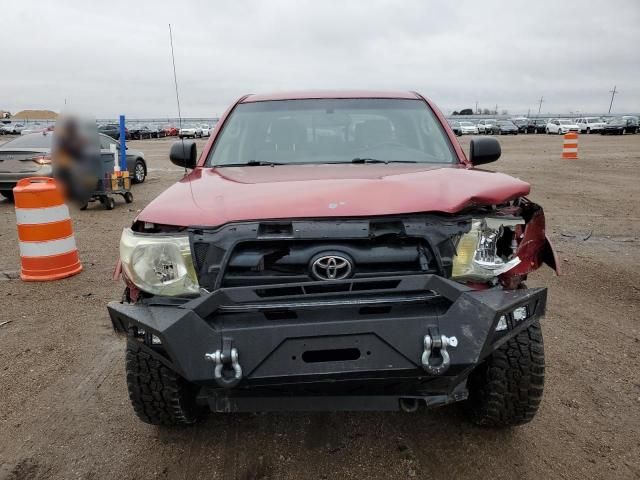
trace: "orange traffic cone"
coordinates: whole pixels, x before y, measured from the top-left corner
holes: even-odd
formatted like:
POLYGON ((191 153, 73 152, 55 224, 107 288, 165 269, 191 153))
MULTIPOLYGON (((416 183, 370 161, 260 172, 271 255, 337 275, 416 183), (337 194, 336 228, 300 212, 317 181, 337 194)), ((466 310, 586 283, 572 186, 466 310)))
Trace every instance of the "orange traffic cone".
POLYGON ((82 269, 77 250, 68 208, 64 203, 63 195, 54 179, 45 177, 31 177, 19 181, 13 190, 14 194, 21 261, 21 279, 25 281, 45 281, 61 279, 79 273, 82 269))
POLYGON ((573 132, 569 132, 564 135, 564 142, 562 156, 563 159, 578 159, 578 134, 573 132))

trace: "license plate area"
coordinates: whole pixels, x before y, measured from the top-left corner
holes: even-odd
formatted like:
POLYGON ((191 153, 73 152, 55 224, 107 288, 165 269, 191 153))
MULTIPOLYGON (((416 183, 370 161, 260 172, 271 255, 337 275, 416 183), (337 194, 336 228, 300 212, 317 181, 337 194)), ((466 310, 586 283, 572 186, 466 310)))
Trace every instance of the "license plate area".
POLYGON ((285 340, 251 373, 250 378, 263 378, 285 376, 299 376, 319 374, 340 374, 356 372, 405 369, 417 368, 415 364, 373 333, 362 334, 291 338, 285 340))

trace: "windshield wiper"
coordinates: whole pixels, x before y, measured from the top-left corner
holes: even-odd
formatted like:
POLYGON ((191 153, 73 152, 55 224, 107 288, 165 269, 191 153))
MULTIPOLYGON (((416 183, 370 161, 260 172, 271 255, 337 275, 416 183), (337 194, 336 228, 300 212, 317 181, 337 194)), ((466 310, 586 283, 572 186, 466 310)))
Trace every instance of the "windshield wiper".
POLYGON ((282 163, 257 161, 253 160, 245 163, 238 163, 224 164, 214 165, 214 167, 233 167, 256 166, 268 166, 285 165, 282 163))
POLYGON ((364 158, 356 157, 351 160, 351 163, 358 164, 381 163, 387 164, 390 163, 419 163, 415 161, 392 160, 383 160, 372 158, 364 158))

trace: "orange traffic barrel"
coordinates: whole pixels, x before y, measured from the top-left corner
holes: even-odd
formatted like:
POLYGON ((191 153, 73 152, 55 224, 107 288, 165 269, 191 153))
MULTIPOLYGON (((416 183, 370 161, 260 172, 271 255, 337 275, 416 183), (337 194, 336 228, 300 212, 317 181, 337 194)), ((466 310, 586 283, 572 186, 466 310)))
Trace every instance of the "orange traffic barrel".
POLYGON ((68 208, 65 204, 61 190, 53 178, 41 177, 32 177, 20 180, 13 189, 21 260, 21 279, 25 281, 47 281, 60 279, 79 273, 82 269, 77 250, 68 208))
POLYGON ((578 134, 573 132, 569 132, 564 135, 564 140, 562 156, 563 159, 578 159, 578 134))

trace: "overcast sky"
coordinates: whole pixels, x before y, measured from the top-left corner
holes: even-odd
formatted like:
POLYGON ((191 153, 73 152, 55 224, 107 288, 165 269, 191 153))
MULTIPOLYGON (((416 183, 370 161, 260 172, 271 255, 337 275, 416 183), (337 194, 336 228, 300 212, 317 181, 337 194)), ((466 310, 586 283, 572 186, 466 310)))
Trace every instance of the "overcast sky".
POLYGON ((393 89, 416 90, 433 99, 445 113, 475 105, 518 113, 537 112, 539 97, 544 96, 542 112, 565 112, 608 111, 611 89, 615 84, 620 92, 615 98, 613 112, 640 112, 640 1, 543 0, 498 2, 490 1, 299 1, 295 0, 231 1, 58 1, 54 2, 21 0, 1 2, 0 20, 0 108, 14 112, 28 108, 63 110, 65 99, 73 109, 104 118, 123 113, 131 117, 176 116, 176 107, 167 24, 172 23, 179 87, 183 117, 218 116, 241 94, 288 89, 331 88, 393 89))

